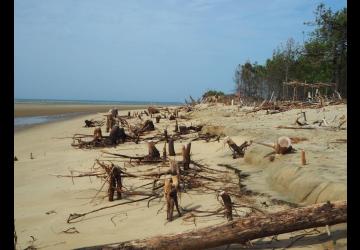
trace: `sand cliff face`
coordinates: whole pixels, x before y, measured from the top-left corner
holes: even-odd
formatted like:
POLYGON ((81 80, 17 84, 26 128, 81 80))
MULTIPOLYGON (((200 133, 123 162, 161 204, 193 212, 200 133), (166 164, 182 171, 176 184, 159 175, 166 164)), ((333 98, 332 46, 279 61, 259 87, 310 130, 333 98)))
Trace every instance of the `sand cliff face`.
MULTIPOLYGON (((71 136, 76 133, 89 134, 93 132, 93 128, 82 128, 85 119, 103 119, 103 114, 99 113, 56 123, 36 126, 19 132, 14 135, 14 153, 19 160, 14 163, 14 214, 20 249, 24 249, 31 244, 50 249, 67 249, 128 240, 195 229, 224 222, 224 218, 220 216, 210 219, 200 218, 195 222, 186 222, 179 218, 167 224, 163 201, 153 201, 148 208, 146 203, 139 202, 110 209, 86 217, 77 223, 71 224, 66 223, 69 213, 86 212, 109 204, 106 198, 106 190, 100 193, 93 203, 89 203, 103 183, 97 178, 76 178, 73 183, 71 178, 56 178, 53 174, 69 174, 71 170, 78 171, 89 171, 95 160, 101 156, 100 150, 79 150, 71 147, 71 138, 57 139, 71 136), (63 232, 74 226, 79 232, 71 234, 63 232), (30 160, 30 153, 35 157, 30 160)), ((347 148, 346 143, 332 143, 337 139, 347 139, 346 130, 335 131, 317 130, 298 130, 276 129, 277 125, 289 125, 293 124, 300 110, 292 110, 287 112, 271 115, 260 112, 246 115, 244 111, 252 109, 218 105, 214 106, 199 105, 196 111, 187 113, 191 120, 181 120, 179 125, 204 124, 203 132, 230 136, 238 145, 247 140, 272 143, 280 136, 303 137, 308 139, 293 145, 298 151, 292 154, 276 155, 273 162, 266 157, 272 150, 265 146, 253 144, 246 152, 244 158, 232 159, 230 149, 221 142, 194 141, 191 148, 192 159, 206 164, 210 167, 216 168, 218 164, 228 164, 250 175, 242 181, 246 189, 275 198, 296 203, 310 204, 330 200, 346 199, 346 164, 347 148), (300 163, 300 149, 305 149, 308 164, 302 167, 300 163)), ((191 192, 181 194, 180 205, 185 208, 199 208, 205 210, 215 210, 219 205, 214 193, 195 193, 191 192)), ((337 240, 337 247, 346 247, 346 229, 339 230, 334 227, 332 231, 335 238, 306 238, 299 240, 301 249, 319 249, 330 240, 337 240)), ((346 113, 346 105, 324 107, 319 110, 306 110, 309 121, 325 118, 329 122, 346 113)), ((146 144, 132 144, 117 145, 112 151, 131 155, 142 155, 146 150, 146 144)), ((266 243, 266 248, 277 246, 284 247, 289 244, 289 233, 281 236, 280 242, 273 242, 268 238, 252 242, 256 247, 266 243)), ((156 129, 172 131, 176 121, 162 120, 159 124, 155 123, 156 129)), ((251 196, 254 206, 269 200, 264 196, 251 196)), ((267 212, 278 211, 288 207, 272 204, 267 208, 263 207, 267 212)), ((181 147, 186 141, 175 142, 175 152, 181 152, 181 147)), ((125 178, 124 185, 131 187, 139 184, 125 178)), ((247 209, 237 211, 240 215, 247 214, 247 209)), ((138 171, 145 171, 144 166, 140 166, 138 171)), ((226 176, 236 181, 237 176, 226 176)), ((225 175, 219 172, 219 178, 225 175)))
MULTIPOLYGON (((306 204, 320 203, 329 200, 342 200, 347 198, 347 143, 337 143, 336 139, 347 139, 346 130, 330 131, 322 129, 305 130, 283 129, 277 129, 276 126, 283 125, 293 125, 298 113, 303 111, 299 109, 277 114, 266 115, 264 111, 247 114, 237 112, 237 107, 217 107, 212 108, 204 107, 202 112, 192 115, 204 123, 216 125, 203 127, 208 132, 230 136, 239 144, 246 140, 252 140, 262 142, 273 143, 279 136, 298 137, 307 138, 293 145, 297 152, 286 155, 276 155, 274 161, 270 161, 267 155, 271 153, 273 149, 260 145, 252 145, 245 154, 244 161, 238 163, 238 167, 254 173, 254 178, 259 183, 265 180, 265 184, 257 184, 255 180, 246 181, 252 184, 252 189, 261 192, 268 192, 291 202, 306 204), (307 165, 301 166, 300 150, 305 149, 307 165)), ((330 123, 336 124, 338 118, 346 114, 346 106, 342 105, 330 106, 321 109, 305 109, 308 123, 325 118, 330 123)), ((251 110, 249 107, 243 110, 251 110)))

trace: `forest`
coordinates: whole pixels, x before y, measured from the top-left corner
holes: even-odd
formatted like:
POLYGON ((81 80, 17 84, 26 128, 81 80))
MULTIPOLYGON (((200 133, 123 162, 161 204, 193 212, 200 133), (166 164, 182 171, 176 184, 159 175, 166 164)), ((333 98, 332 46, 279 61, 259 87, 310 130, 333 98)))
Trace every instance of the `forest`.
MULTIPOLYGON (((308 38, 302 44, 296 43, 293 38, 289 38, 286 43, 279 46, 274 50, 271 58, 267 59, 264 65, 248 60, 244 63, 237 66, 235 70, 234 80, 237 94, 242 97, 250 97, 262 99, 268 98, 272 95, 279 100, 292 99, 293 89, 283 83, 295 82, 308 85, 312 91, 317 88, 312 87, 318 84, 327 84, 332 87, 321 88, 317 90, 321 95, 331 96, 336 94, 346 98, 347 94, 347 7, 337 11, 332 10, 323 4, 319 4, 314 12, 315 16, 315 20, 303 24, 315 27, 308 35, 308 38)), ((299 98, 304 99, 311 93, 306 90, 299 92, 299 98)))

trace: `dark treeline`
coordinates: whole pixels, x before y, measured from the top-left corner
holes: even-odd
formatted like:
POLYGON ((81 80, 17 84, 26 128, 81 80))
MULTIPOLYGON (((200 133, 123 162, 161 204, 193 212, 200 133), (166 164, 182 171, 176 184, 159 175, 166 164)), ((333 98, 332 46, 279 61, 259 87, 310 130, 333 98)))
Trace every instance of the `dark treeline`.
POLYGON ((294 81, 294 80, 310 84, 319 82, 326 83, 335 83, 335 86, 330 89, 326 90, 327 94, 333 94, 335 90, 342 94, 340 96, 346 97, 347 87, 347 7, 335 12, 323 4, 317 6, 315 13, 315 21, 303 24, 314 26, 314 31, 309 34, 309 38, 302 45, 298 44, 291 38, 283 45, 279 46, 273 53, 272 58, 266 60, 265 65, 261 65, 248 61, 236 68, 234 79, 236 85, 236 89, 242 97, 268 98, 274 91, 274 95, 279 99, 289 97, 282 82, 294 81))

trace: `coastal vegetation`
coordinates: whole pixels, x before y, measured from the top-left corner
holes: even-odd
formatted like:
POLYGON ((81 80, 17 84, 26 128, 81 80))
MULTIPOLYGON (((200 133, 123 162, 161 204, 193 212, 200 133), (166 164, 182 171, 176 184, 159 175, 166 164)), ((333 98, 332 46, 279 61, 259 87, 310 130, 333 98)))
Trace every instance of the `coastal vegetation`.
POLYGON ((321 82, 324 83, 333 83, 334 86, 328 94, 339 92, 341 96, 346 97, 347 87, 347 7, 334 12, 323 4, 319 4, 314 12, 316 20, 309 22, 303 24, 316 27, 309 35, 308 39, 301 44, 295 42, 294 38, 289 38, 283 46, 283 44, 274 50, 271 58, 267 59, 263 65, 248 60, 244 63, 237 66, 235 70, 234 80, 237 92, 244 96, 267 98, 274 92, 279 99, 285 96, 284 82, 295 81, 304 82, 310 84, 321 82))

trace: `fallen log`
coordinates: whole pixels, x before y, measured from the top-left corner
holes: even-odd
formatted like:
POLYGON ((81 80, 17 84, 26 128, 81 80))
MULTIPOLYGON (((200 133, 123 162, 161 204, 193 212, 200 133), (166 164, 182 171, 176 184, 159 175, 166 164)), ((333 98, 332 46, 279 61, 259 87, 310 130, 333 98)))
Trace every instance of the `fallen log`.
POLYGON ((199 230, 176 234, 172 235, 158 236, 141 240, 135 240, 124 242, 80 248, 78 250, 123 249, 168 249, 170 245, 173 250, 184 249, 202 249, 220 246, 235 243, 244 243, 251 240, 300 230, 337 224, 347 222, 347 201, 338 201, 330 203, 330 202, 312 205, 304 207, 286 210, 270 214, 262 215, 257 215, 232 221, 224 224, 206 227, 199 230))

